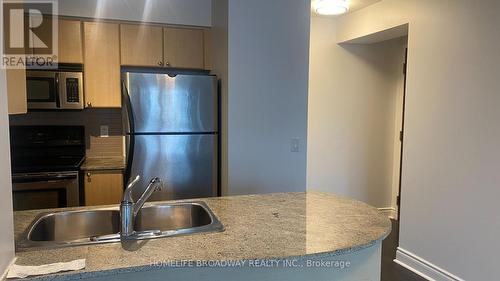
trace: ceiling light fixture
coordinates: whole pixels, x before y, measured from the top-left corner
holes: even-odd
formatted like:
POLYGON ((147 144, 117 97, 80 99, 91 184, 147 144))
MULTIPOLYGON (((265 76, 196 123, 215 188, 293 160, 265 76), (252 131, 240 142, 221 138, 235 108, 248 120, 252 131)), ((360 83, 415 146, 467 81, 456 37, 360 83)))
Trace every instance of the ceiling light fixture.
POLYGON ((342 14, 348 11, 349 9, 349 4, 348 0, 316 0, 313 4, 314 11, 318 14, 323 15, 337 15, 342 14))

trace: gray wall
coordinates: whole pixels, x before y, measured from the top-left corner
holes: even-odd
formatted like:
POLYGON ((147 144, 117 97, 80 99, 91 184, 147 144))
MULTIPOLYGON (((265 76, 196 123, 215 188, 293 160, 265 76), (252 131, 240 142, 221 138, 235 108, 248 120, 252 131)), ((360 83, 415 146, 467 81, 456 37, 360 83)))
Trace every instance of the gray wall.
MULTIPOLYGON (((400 238, 400 247, 411 253, 414 259, 426 261, 426 265, 444 270, 465 280, 497 280, 500 227, 499 213, 500 184, 500 125, 500 86, 499 82, 500 64, 500 39, 498 32, 500 25, 500 0, 473 0, 384 0, 371 6, 340 18, 338 28, 338 41, 348 40, 409 22, 409 44, 405 143, 403 157, 403 175, 400 238)), ((448 280, 438 274, 435 280, 448 280)), ((426 270, 416 262, 417 269, 426 270)))
POLYGON ((310 7, 310 0, 277 0, 273 1, 261 0, 230 0, 228 10, 228 116, 228 194, 239 194, 260 193, 286 191, 304 191, 306 187, 307 108, 309 43, 310 7), (290 150, 291 138, 300 138, 300 152, 294 154, 290 150))

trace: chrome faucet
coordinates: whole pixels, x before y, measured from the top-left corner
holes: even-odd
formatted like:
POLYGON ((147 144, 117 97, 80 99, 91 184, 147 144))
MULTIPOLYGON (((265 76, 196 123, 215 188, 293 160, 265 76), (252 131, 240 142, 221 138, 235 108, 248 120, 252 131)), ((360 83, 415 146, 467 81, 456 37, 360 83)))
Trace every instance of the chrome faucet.
POLYGON ((132 196, 132 189, 137 183, 140 179, 139 174, 135 179, 130 182, 124 192, 123 199, 120 205, 121 230, 120 235, 124 238, 134 235, 134 225, 135 219, 138 213, 141 209, 146 201, 151 196, 153 192, 161 190, 161 180, 157 177, 153 178, 148 185, 138 200, 134 203, 132 196))

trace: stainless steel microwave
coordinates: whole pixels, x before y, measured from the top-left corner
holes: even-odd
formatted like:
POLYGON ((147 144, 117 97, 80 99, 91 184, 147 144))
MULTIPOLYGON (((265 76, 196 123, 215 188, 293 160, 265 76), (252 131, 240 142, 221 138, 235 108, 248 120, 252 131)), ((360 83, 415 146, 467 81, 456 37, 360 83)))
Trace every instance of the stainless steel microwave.
POLYGON ((41 71, 29 70, 27 73, 27 95, 28 109, 75 110, 84 109, 83 90, 83 72, 41 71))

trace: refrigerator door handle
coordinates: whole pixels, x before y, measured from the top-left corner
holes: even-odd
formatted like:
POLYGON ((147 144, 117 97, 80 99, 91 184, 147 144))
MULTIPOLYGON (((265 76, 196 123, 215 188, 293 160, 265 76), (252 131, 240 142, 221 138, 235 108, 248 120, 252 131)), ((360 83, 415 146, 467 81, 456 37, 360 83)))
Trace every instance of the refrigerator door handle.
POLYGON ((122 80, 121 87, 122 93, 122 97, 126 112, 127 112, 127 117, 129 132, 127 133, 134 134, 135 132, 135 128, 134 115, 131 101, 127 87, 124 80, 122 80))
POLYGON ((127 161, 124 176, 124 182, 127 183, 131 176, 131 170, 133 161, 135 142, 135 130, 134 117, 133 110, 129 94, 124 80, 122 80, 121 86, 122 98, 126 114, 127 112, 127 119, 129 132, 126 132, 127 135, 125 136, 129 138, 128 144, 127 142, 126 157, 127 161))

